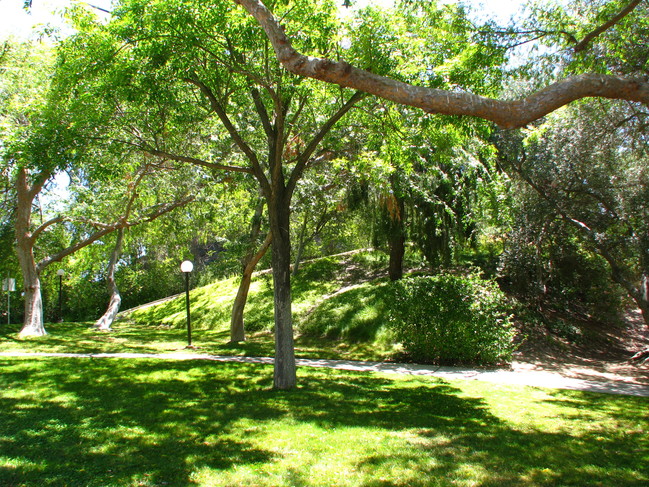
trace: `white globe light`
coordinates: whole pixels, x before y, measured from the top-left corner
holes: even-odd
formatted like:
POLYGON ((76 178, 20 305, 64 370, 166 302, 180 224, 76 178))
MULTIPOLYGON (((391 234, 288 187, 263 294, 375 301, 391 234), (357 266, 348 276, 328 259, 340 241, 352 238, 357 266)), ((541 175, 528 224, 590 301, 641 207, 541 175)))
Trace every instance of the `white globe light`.
POLYGON ((190 261, 183 261, 181 264, 181 270, 183 273, 187 273, 192 272, 193 268, 193 263, 190 261))
POLYGON ((59 276, 63 276, 65 274, 65 270, 63 269, 58 269, 56 274, 59 276))

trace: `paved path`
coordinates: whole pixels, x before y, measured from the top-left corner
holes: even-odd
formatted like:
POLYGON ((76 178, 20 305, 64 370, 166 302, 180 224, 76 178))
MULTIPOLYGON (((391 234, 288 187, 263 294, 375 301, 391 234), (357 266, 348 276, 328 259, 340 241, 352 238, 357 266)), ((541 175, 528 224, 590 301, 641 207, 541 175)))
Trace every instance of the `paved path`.
MULTIPOLYGON (((329 368, 345 370, 419 376, 431 376, 451 379, 474 380, 548 388, 564 389, 649 397, 649 385, 610 380, 604 381, 597 381, 565 377, 557 372, 525 370, 479 369, 379 362, 317 359, 296 359, 297 365, 304 367, 329 368)), ((0 357, 51 357, 96 358, 154 359, 171 360, 206 360, 210 361, 267 364, 273 364, 274 358, 262 357, 221 356, 187 352, 180 352, 159 354, 137 353, 98 353, 94 354, 74 353, 40 353, 0 352, 0 357)))

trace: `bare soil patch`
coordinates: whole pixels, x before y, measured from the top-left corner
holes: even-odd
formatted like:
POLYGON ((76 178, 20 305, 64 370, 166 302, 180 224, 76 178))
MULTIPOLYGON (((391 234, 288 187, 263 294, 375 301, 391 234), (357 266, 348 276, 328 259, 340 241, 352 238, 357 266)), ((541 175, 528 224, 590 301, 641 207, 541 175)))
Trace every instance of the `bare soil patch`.
POLYGON ((541 326, 525 331, 528 335, 516 353, 512 365, 513 370, 540 370, 557 372, 566 377, 588 380, 613 381, 649 385, 649 362, 642 364, 633 363, 629 360, 636 352, 649 346, 649 332, 637 310, 629 309, 621 318, 621 323, 587 322, 580 329, 583 333, 574 339, 568 339, 549 332, 545 327, 541 326))

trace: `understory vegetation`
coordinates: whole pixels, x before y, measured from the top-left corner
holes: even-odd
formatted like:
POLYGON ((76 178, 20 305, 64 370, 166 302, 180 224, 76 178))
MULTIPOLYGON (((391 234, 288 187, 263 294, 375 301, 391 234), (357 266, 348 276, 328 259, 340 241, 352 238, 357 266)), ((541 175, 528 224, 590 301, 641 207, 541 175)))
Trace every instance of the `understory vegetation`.
MULTIPOLYGON (((319 259, 306 263, 294 281, 292 288, 296 327, 301 340, 316 342, 320 340, 360 345, 374 351, 372 358, 411 360, 423 363, 454 364, 492 364, 508 362, 515 347, 511 305, 495 282, 486 280, 474 273, 464 276, 447 273, 430 277, 406 277, 394 283, 385 277, 368 280, 371 270, 361 267, 377 261, 377 252, 366 251, 319 259)), ((190 305, 194 310, 191 321, 201 329, 226 330, 230 319, 231 303, 236 292, 236 281, 230 278, 193 291, 190 305)), ((252 285, 245 320, 246 331, 272 333, 272 286, 266 272, 257 275, 252 285)), ((181 296, 172 301, 126 313, 126 319, 141 325, 183 327, 186 321, 184 301, 181 296)))

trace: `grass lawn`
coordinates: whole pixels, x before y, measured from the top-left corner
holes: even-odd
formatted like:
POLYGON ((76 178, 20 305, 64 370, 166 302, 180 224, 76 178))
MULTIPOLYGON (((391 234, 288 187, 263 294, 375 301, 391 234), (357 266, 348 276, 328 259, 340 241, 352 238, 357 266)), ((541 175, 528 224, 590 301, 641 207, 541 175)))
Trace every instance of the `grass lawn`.
MULTIPOLYGON (((385 282, 365 282, 330 299, 324 298, 339 291, 346 281, 353 280, 348 267, 356 265, 371 269, 372 264, 367 262, 373 255, 360 253, 349 258, 341 257, 324 258, 304 265, 300 273, 292 282, 293 311, 296 330, 296 356, 306 358, 333 358, 367 360, 383 360, 390 357, 395 350, 385 335, 386 309, 391 298, 385 282)), ((46 323, 47 337, 21 338, 17 335, 22 325, 0 325, 0 351, 95 353, 125 352, 162 353, 183 350, 187 343, 185 297, 181 297, 129 313, 126 318, 113 324, 113 333, 103 333, 92 329, 92 323, 46 323)), ((271 276, 267 273, 254 276, 245 314, 248 342, 229 344, 231 307, 240 281, 236 276, 191 291, 192 343, 201 348, 196 352, 223 355, 274 356, 273 319, 273 298, 271 276)))
MULTIPOLYGON (((21 325, 0 325, 0 352, 8 352, 91 353, 116 353, 123 352, 146 353, 170 353, 179 351, 198 354, 245 356, 274 356, 274 337, 270 331, 259 331, 247 333, 248 341, 239 343, 229 343, 229 331, 222 328, 212 329, 194 328, 192 332, 192 342, 197 348, 193 350, 186 350, 187 342, 187 333, 185 328, 127 322, 116 322, 113 326, 114 331, 109 333, 97 331, 88 323, 50 323, 46 325, 48 335, 41 337, 30 337, 22 338, 18 336, 21 325)), ((296 356, 303 358, 323 358, 359 360, 380 360, 386 358, 386 354, 372 347, 372 343, 362 342, 347 342, 342 340, 300 336, 296 340, 296 356)))
POLYGON ((474 381, 449 381, 433 378, 399 378, 362 373, 299 369, 299 387, 291 392, 273 391, 271 366, 192 361, 44 358, 0 358, 0 486, 232 486, 236 485, 269 486, 635 486, 649 485, 649 399, 482 383, 474 381))

